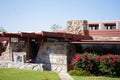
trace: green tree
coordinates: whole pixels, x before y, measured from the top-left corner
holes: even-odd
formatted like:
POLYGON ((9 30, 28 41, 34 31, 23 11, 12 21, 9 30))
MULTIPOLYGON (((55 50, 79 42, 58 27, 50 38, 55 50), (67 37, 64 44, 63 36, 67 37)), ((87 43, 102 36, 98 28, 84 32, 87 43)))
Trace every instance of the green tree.
POLYGON ((0 27, 0 32, 8 32, 2 27, 0 27))
POLYGON ((62 28, 62 27, 56 24, 53 24, 51 27, 52 32, 53 31, 57 30, 61 30, 62 28))

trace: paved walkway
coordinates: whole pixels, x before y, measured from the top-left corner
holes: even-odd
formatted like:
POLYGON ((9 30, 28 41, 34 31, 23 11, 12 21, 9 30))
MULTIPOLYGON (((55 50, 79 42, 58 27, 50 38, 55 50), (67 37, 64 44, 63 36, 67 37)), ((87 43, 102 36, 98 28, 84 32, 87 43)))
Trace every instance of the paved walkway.
POLYGON ((61 79, 64 80, 75 80, 67 73, 58 73, 61 79))

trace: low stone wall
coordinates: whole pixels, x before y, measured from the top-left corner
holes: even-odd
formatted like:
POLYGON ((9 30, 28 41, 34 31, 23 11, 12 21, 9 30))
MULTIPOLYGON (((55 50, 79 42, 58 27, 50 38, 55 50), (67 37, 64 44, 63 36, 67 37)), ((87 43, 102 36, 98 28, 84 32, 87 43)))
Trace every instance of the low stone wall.
POLYGON ((27 63, 23 64, 17 63, 10 61, 0 61, 0 68, 12 68, 25 69, 36 70, 43 71, 43 65, 41 64, 35 64, 27 63))

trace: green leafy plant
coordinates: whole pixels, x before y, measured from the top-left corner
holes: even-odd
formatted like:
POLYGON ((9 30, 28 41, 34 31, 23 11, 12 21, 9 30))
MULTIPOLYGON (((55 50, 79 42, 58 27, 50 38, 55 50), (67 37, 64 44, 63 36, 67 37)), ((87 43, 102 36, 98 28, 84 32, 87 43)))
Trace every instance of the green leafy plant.
POLYGON ((82 69, 77 69, 79 70, 73 70, 69 71, 70 76, 71 75, 80 76, 90 76, 92 74, 90 72, 82 69))

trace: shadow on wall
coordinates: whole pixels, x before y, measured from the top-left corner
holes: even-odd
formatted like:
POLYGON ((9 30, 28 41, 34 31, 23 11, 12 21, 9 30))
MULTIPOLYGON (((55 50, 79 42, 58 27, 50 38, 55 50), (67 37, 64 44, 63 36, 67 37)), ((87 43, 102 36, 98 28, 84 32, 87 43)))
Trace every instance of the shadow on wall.
POLYGON ((51 51, 52 51, 50 47, 48 45, 45 50, 45 53, 44 58, 42 62, 43 64, 44 62, 43 67, 43 69, 46 70, 51 71, 51 67, 50 56, 51 51))
POLYGON ((56 42, 58 43, 54 42, 45 42, 40 48, 38 54, 36 58, 36 63, 42 63, 45 70, 50 70, 58 72, 66 72, 67 70, 67 60, 66 51, 67 53, 66 46, 67 44, 63 42, 56 42))
POLYGON ((45 70, 49 70, 50 72, 51 68, 50 59, 49 55, 51 51, 50 47, 46 47, 45 45, 41 45, 39 48, 38 54, 37 55, 35 63, 39 63, 37 64, 42 63, 43 65, 43 69, 45 70))

